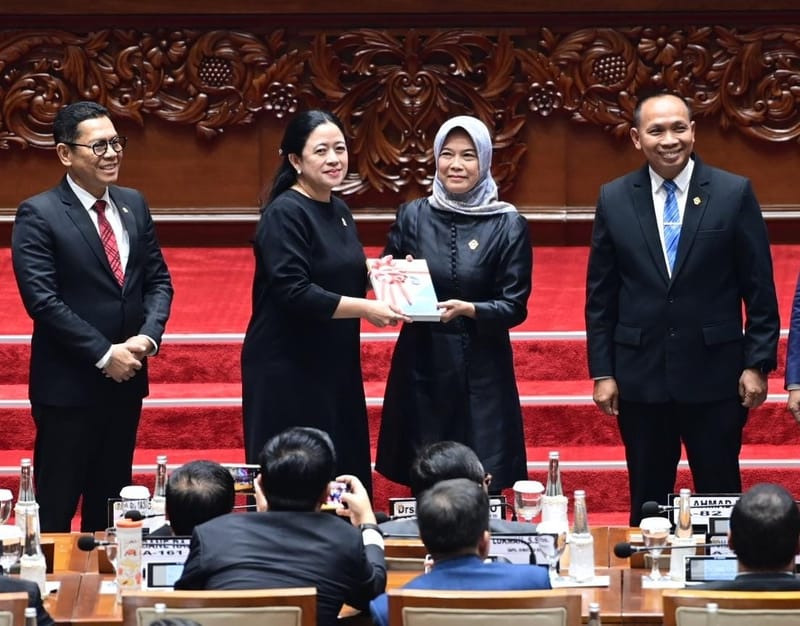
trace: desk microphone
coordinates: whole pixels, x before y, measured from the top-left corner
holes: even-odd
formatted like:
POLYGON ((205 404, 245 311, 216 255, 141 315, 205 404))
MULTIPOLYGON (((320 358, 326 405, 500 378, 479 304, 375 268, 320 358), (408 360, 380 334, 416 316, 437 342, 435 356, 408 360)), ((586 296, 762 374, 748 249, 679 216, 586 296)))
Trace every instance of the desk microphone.
POLYGON ((142 514, 139 510, 133 509, 125 512, 123 516, 125 518, 134 521, 140 521, 147 518, 164 517, 164 514, 153 513, 147 514, 142 514))
POLYGON ((89 535, 83 535, 78 538, 77 545, 80 550, 85 551, 91 551, 97 547, 110 545, 114 543, 112 542, 100 540, 96 540, 93 536, 89 535))
MULTIPOLYGON (((653 548, 642 546, 635 546, 628 542, 620 542, 615 545, 613 550, 615 555, 619 558, 627 558, 635 553, 651 551, 653 548)), ((694 548, 700 548, 715 547, 719 544, 696 543, 698 544, 682 545, 673 545, 669 544, 659 547, 663 550, 694 548)))

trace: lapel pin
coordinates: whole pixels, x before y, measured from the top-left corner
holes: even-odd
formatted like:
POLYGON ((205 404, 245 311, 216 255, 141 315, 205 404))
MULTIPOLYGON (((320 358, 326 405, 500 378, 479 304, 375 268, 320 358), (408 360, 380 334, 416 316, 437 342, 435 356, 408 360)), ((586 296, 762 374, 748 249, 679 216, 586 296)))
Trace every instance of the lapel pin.
POLYGON ((700 205, 702 201, 700 197, 699 196, 695 196, 693 199, 693 202, 695 206, 700 205))
POLYGON ((129 213, 128 208, 123 206, 122 209, 122 211, 125 213, 129 213))
POLYGON ((468 247, 473 251, 478 248, 479 244, 478 240, 473 239, 472 240, 468 242, 468 247))
POLYGON ((341 220, 344 227, 347 227, 347 223, 344 217, 341 217, 341 220))

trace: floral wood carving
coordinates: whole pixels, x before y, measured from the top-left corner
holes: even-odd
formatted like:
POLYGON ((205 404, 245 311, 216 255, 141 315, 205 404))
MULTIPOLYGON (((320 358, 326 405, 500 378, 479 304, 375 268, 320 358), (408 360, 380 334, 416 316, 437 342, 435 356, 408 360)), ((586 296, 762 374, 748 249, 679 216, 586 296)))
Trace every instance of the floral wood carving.
POLYGON ((261 33, 226 30, 110 29, 84 34, 55 30, 0 31, 0 147, 52 147, 51 123, 61 104, 79 99, 93 99, 106 105, 114 115, 144 124, 148 115, 194 127, 199 136, 213 138, 232 126, 252 123, 259 114, 279 118, 316 105, 338 112, 352 138, 354 172, 345 184, 344 193, 428 188, 432 178, 432 139, 441 122, 454 113, 474 113, 495 132, 495 175, 502 188, 512 186, 525 146, 518 137, 529 117, 565 114, 576 122, 597 125, 620 137, 627 134, 638 94, 654 88, 670 89, 692 100, 695 115, 719 120, 720 127, 736 129, 759 141, 800 140, 800 25, 778 25, 745 31, 721 26, 661 26, 617 28, 583 28, 561 33, 550 29, 440 30, 356 30, 341 32, 306 32, 288 40, 283 30, 261 33))

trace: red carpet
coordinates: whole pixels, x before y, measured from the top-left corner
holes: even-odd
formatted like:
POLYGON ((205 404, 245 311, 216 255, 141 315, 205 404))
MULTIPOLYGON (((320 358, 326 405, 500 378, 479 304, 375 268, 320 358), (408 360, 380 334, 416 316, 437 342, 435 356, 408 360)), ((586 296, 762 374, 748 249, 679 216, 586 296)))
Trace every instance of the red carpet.
MULTIPOLYGON (((152 395, 147 400, 137 444, 136 463, 137 480, 150 485, 156 454, 167 452, 171 466, 196 457, 233 462, 242 460, 239 357, 240 341, 249 317, 252 256, 250 249, 198 249, 172 248, 165 251, 177 291, 161 355, 152 361, 152 395), (232 336, 190 337, 186 334, 223 334, 232 336)), ((590 402, 591 384, 587 377, 583 328, 584 277, 587 248, 539 248, 535 250, 534 286, 526 322, 514 329, 515 362, 523 407, 530 474, 543 481, 548 449, 562 451, 564 489, 586 488, 589 496, 590 519, 598 523, 625 523, 627 492, 624 458, 614 421, 600 414, 590 402)), ((800 430, 783 409, 782 375, 784 340, 781 345, 780 370, 771 378, 771 401, 752 414, 745 431, 745 448, 742 454, 744 480, 747 485, 763 480, 780 481, 800 494, 800 430)), ((15 469, 20 457, 31 453, 33 429, 25 399, 29 347, 26 338, 0 337, 0 485, 17 489, 15 469)), ((377 436, 383 389, 396 329, 379 330, 363 323, 362 357, 373 440, 377 436)), ((32 326, 20 303, 10 265, 9 250, 0 250, 0 335, 27 335, 32 326)), ((773 246, 773 257, 783 325, 785 329, 800 263, 800 246, 773 246)), ((376 475, 376 503, 380 509, 388 496, 405 495, 406 491, 376 475)), ((680 474, 678 486, 692 486, 685 467, 680 474)))

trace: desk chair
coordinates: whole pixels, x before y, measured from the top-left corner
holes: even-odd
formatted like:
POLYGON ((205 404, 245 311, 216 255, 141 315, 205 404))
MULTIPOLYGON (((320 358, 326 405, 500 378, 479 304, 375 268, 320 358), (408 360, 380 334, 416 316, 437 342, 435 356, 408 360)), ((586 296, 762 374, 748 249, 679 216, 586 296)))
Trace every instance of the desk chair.
POLYGON ((28 603, 28 596, 26 592, 11 592, 7 593, 0 593, 0 626, 25 626, 24 613, 28 603))
POLYGON ((155 619, 166 617, 192 618, 205 626, 227 626, 232 623, 241 626, 316 626, 316 588, 308 588, 208 591, 135 591, 123 593, 122 602, 123 626, 146 626, 155 619), (153 606, 158 603, 164 603, 167 608, 166 615, 157 615, 153 606))
POLYGON ((581 625, 581 594, 575 591, 559 590, 515 591, 444 591, 396 589, 388 590, 389 626, 482 626, 487 623, 496 626, 576 626, 581 625))
POLYGON ((714 624, 720 626, 793 626, 800 623, 800 591, 769 592, 759 591, 719 591, 696 589, 682 589, 680 590, 663 590, 663 601, 664 626, 704 626, 708 623, 705 608, 707 603, 717 603, 719 610, 714 624))

